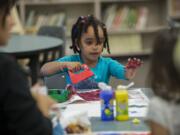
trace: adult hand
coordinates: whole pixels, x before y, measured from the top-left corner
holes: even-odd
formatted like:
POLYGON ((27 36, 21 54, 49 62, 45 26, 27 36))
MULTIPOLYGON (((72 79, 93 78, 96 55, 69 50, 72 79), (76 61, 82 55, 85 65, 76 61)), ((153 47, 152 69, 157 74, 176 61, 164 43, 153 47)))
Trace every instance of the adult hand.
POLYGON ((56 102, 48 96, 38 91, 43 87, 39 84, 36 84, 32 87, 31 92, 33 97, 37 103, 37 105, 40 110, 45 117, 49 117, 49 111, 53 104, 54 105, 56 102))

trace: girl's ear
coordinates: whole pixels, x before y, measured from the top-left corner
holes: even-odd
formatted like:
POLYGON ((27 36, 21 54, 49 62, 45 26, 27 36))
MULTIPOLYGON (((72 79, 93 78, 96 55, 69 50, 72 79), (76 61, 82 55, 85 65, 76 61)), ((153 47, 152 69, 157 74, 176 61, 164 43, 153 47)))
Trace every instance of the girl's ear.
POLYGON ((80 46, 76 38, 75 42, 77 50, 80 51, 80 46))
POLYGON ((80 50, 80 48, 78 44, 76 44, 76 47, 79 52, 80 50))

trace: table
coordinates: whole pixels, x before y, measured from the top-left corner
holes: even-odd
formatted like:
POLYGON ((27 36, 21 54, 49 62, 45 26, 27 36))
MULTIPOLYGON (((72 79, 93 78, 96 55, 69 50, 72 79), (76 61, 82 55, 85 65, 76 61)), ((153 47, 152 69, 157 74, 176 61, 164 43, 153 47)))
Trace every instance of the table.
MULTIPOLYGON (((131 118, 127 121, 121 121, 123 122, 115 121, 116 120, 112 121, 106 122, 100 120, 100 118, 96 117, 91 117, 90 120, 92 124, 91 127, 92 125, 92 131, 94 132, 98 132, 105 131, 103 132, 110 131, 116 131, 114 132, 123 131, 137 131, 137 132, 141 131, 143 132, 150 131, 149 127, 147 125, 144 121, 144 118, 137 118, 141 120, 142 121, 138 124, 133 124, 132 122, 133 118, 131 118)), ((153 95, 153 93, 151 89, 147 88, 141 88, 142 92, 149 98, 151 98, 153 95)))
MULTIPOLYGON (((93 117, 91 118, 90 119, 91 123, 93 123, 92 126, 92 131, 94 132, 98 132, 103 130, 104 131, 116 131, 114 132, 119 131, 140 131, 145 132, 150 130, 146 123, 145 124, 144 119, 143 117, 137 119, 139 119, 142 121, 138 124, 133 124, 132 122, 133 118, 131 118, 127 121, 125 121, 121 122, 117 121, 113 120, 115 121, 104 122, 99 119, 101 118, 93 117)), ((142 92, 149 98, 151 98, 153 95, 153 93, 151 89, 149 88, 141 88, 142 92)))
POLYGON ((115 121, 109 121, 105 122, 100 120, 100 118, 96 117, 91 117, 90 120, 92 124, 91 127, 93 132, 108 132, 113 131, 111 132, 127 131, 134 131, 141 132, 139 131, 146 132, 150 130, 146 123, 144 122, 144 118, 137 118, 142 121, 138 124, 133 124, 132 120, 135 118, 131 118, 127 121, 119 121, 113 120, 115 121))
POLYGON ((63 43, 63 41, 62 40, 58 38, 50 37, 35 35, 13 35, 8 43, 8 45, 2 48, 1 51, 13 55, 13 56, 18 59, 27 58, 31 59, 29 65, 31 70, 32 84, 33 84, 37 82, 38 74, 40 68, 39 61, 39 57, 40 53, 43 53, 48 51, 55 50, 59 49, 63 43))

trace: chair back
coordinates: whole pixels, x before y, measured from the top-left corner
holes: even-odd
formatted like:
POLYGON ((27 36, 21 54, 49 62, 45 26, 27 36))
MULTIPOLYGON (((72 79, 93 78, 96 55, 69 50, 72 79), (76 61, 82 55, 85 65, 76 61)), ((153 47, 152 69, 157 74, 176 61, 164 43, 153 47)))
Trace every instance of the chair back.
POLYGON ((62 40, 63 40, 63 45, 59 46, 59 48, 55 50, 52 50, 48 52, 44 52, 44 53, 40 55, 40 64, 41 66, 46 63, 50 61, 52 61, 56 59, 64 56, 65 54, 65 41, 66 43, 65 36, 65 28, 62 26, 59 27, 55 26, 44 26, 40 27, 40 28, 37 34, 40 35, 59 38, 62 40))
POLYGON ((65 74, 63 73, 59 73, 61 74, 56 74, 48 77, 44 77, 44 79, 45 85, 46 85, 48 89, 65 89, 66 85, 66 81, 65 74))

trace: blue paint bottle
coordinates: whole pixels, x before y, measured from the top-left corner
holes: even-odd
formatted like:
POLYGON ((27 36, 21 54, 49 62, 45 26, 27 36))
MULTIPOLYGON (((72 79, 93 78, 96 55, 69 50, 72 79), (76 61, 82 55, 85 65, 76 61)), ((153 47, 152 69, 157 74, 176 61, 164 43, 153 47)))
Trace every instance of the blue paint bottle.
POLYGON ((114 104, 113 106, 114 99, 114 93, 111 87, 103 83, 99 83, 101 84, 97 86, 99 86, 101 90, 100 94, 101 104, 101 120, 104 121, 109 121, 114 120, 114 104))

